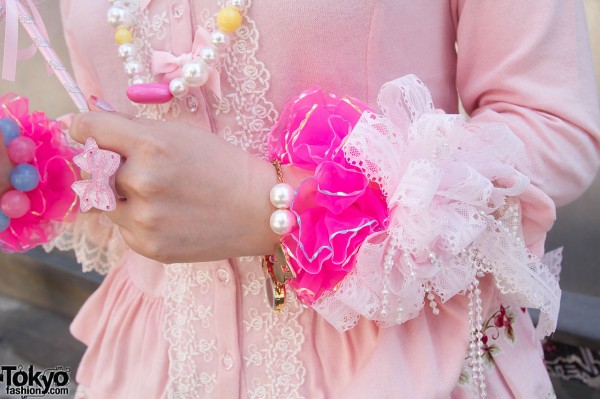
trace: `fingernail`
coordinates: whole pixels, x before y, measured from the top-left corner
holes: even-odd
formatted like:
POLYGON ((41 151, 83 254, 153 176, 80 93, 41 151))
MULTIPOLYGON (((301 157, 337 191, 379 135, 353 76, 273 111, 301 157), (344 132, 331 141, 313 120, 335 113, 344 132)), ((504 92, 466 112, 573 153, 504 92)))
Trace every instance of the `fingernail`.
POLYGON ((116 110, 107 102, 102 99, 92 95, 89 100, 92 105, 105 111, 110 112, 115 112, 116 110))

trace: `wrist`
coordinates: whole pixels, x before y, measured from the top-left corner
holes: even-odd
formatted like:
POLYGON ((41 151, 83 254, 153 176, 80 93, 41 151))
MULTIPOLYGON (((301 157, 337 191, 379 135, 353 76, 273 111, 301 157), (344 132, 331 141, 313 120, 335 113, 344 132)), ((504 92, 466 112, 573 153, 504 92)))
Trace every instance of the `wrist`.
MULTIPOLYGON (((250 156, 248 162, 246 184, 246 189, 240 199, 244 204, 237 209, 242 210, 240 216, 241 224, 238 252, 243 256, 251 256, 272 254, 275 247, 282 237, 272 231, 270 225, 270 217, 276 208, 270 203, 269 194, 272 188, 279 182, 275 168, 271 163, 255 157, 250 156)), ((282 165, 281 169, 286 183, 295 188, 305 179, 311 176, 311 172, 288 165, 282 165)))

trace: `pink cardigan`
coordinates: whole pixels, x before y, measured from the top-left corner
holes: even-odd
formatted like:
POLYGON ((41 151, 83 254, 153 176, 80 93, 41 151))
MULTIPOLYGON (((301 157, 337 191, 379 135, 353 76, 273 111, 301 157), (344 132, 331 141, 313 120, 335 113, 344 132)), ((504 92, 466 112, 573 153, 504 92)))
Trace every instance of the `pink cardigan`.
MULTIPOLYGON (((362 98, 375 107, 377 93, 382 83, 413 72, 431 89, 435 105, 449 113, 457 113, 459 95, 472 123, 504 122, 525 144, 531 162, 518 167, 559 206, 577 198, 592 181, 599 163, 600 114, 582 3, 574 0, 470 1, 327 0, 253 1, 248 13, 251 20, 246 38, 235 43, 234 51, 247 59, 246 69, 231 74, 243 80, 244 93, 234 93, 223 73, 223 89, 229 102, 214 108, 207 97, 194 98, 196 107, 184 102, 176 117, 212 131, 251 151, 261 152, 255 138, 269 127, 287 99, 308 87, 319 84, 325 91, 362 98), (247 130, 235 123, 238 115, 245 117, 247 130), (240 100, 251 102, 250 108, 239 107, 240 100)), ((314 313, 292 305, 284 316, 273 317, 263 300, 263 281, 258 260, 245 258, 167 268, 124 249, 113 230, 98 222, 97 216, 85 216, 74 226, 74 236, 62 243, 64 248, 75 247, 84 262, 106 268, 105 258, 90 252, 80 233, 93 231, 92 242, 110 250, 101 253, 115 260, 125 254, 103 284, 82 309, 71 330, 89 347, 82 361, 77 378, 92 398, 150 398, 190 389, 196 393, 185 397, 427 398, 470 397, 469 384, 459 383, 469 337, 465 297, 457 296, 443 305, 439 317, 428 312, 395 328, 380 328, 364 319, 351 331, 341 335, 314 313), (173 274, 185 279, 193 303, 175 340, 173 333, 176 303, 163 291, 174 292, 173 274)), ((65 32, 78 82, 86 94, 101 96, 120 111, 155 116, 161 113, 156 109, 136 110, 124 95, 127 81, 112 38, 113 29, 104 21, 109 2, 62 0, 65 32)), ((513 302, 515 341, 498 343, 503 352, 487 370, 489 397, 551 397, 551 388, 529 320, 513 302)), ((170 51, 177 55, 190 50, 195 24, 207 24, 220 7, 211 0, 138 0, 143 5, 148 4, 145 32, 155 50, 170 51)), ((524 199, 524 236, 532 251, 542 254, 544 237, 555 217, 553 204, 542 196, 524 199)), ((484 281, 484 312, 494 318, 501 301, 507 307, 511 299, 501 298, 491 281, 484 281)))

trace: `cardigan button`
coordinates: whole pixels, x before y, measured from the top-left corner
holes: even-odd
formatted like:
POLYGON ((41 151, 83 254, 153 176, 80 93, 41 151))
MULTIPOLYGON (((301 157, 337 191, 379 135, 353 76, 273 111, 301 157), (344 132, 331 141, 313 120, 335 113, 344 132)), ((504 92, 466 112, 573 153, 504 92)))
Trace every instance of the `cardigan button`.
POLYGON ((230 370, 233 366, 234 360, 233 362, 233 358, 229 353, 225 353, 225 354, 221 356, 221 361, 222 365, 226 370, 230 370))
POLYGON ((180 19, 183 15, 184 13, 184 9, 183 4, 179 1, 178 1, 172 5, 171 12, 172 16, 176 19, 180 19))
POLYGON ((224 268, 220 268, 217 272, 217 279, 224 285, 228 284, 230 281, 230 275, 228 271, 224 268))

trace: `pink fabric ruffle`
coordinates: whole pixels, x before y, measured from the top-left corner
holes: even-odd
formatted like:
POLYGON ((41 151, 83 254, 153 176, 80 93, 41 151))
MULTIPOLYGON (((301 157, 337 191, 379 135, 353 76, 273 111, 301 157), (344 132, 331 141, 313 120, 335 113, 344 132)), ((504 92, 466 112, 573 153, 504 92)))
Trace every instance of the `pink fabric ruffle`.
MULTIPOLYGON (((531 202, 539 192, 516 167, 526 160, 523 143, 503 124, 469 125, 461 115, 446 114, 435 108, 429 90, 415 75, 408 75, 382 85, 378 97, 381 116, 366 110, 341 147, 349 163, 360 168, 370 181, 380 185, 390 209, 388 230, 369 236, 359 248, 353 272, 344 279, 335 291, 324 296, 312 307, 340 330, 351 329, 361 315, 384 325, 401 323, 417 316, 429 301, 438 298, 443 303, 456 295, 470 290, 479 275, 492 274, 503 294, 509 294, 518 299, 520 305, 540 309, 539 336, 546 336, 555 330, 561 293, 556 276, 557 264, 547 264, 530 251, 523 238, 521 197, 531 202)), ((541 223, 537 231, 526 231, 538 237, 549 224, 541 223)), ((438 303, 429 302, 435 312, 438 303)))
POLYGON ((319 87, 314 87, 303 92, 287 103, 279 119, 272 129, 269 138, 269 151, 271 158, 279 159, 282 164, 292 164, 297 167, 309 170, 315 170, 318 165, 326 160, 332 160, 347 165, 340 149, 343 140, 350 132, 356 124, 364 111, 371 109, 359 100, 351 98, 339 98, 333 95, 326 96, 319 87))
POLYGON ((60 234, 65 223, 73 221, 77 215, 77 199, 70 187, 73 182, 79 178, 79 172, 71 160, 77 151, 68 144, 58 121, 48 119, 43 112, 29 112, 29 104, 28 99, 10 93, 0 98, 0 118, 6 117, 17 121, 21 128, 21 134, 33 140, 36 144, 34 159, 31 164, 37 168, 40 176, 40 182, 37 188, 26 193, 31 201, 30 211, 22 217, 12 219, 9 228, 0 234, 0 241, 3 252, 24 252, 38 245, 47 243, 60 234))
POLYGON ((306 91, 288 103, 280 119, 271 132, 270 151, 271 157, 281 162, 314 172, 314 176, 303 181, 296 190, 290 209, 297 219, 297 227, 288 235, 281 238, 297 276, 289 283, 303 302, 311 304, 325 292, 333 290, 352 269, 358 249, 368 236, 385 228, 389 214, 385 199, 378 185, 370 182, 359 168, 347 162, 341 148, 344 142, 368 106, 357 100, 346 98, 341 99, 333 95, 325 96, 318 87, 306 91))
POLYGON ((88 299, 71 325, 71 334, 88 346, 78 368, 77 382, 87 387, 89 395, 93 398, 111 397, 116 398, 165 398, 169 369, 168 352, 169 346, 162 333, 162 328, 165 308, 160 283, 152 269, 163 266, 129 251, 108 275, 98 290, 88 299))

